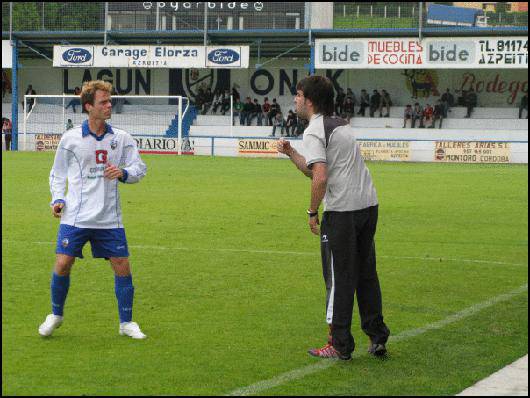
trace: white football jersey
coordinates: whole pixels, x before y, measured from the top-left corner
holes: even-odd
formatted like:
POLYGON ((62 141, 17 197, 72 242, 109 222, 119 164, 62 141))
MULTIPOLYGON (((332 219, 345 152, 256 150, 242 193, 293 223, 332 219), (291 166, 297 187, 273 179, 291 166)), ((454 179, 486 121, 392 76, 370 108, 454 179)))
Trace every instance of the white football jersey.
POLYGON ((58 200, 65 200, 65 205, 62 211, 61 224, 66 224, 80 228, 98 228, 102 229, 123 228, 118 188, 119 180, 115 179, 111 180, 104 177, 104 170, 108 162, 124 170, 123 183, 135 183, 145 176, 147 168, 140 158, 136 143, 132 136, 125 131, 112 127, 107 124, 105 133, 99 137, 90 132, 87 120, 80 126, 74 127, 63 134, 57 149, 49 180, 52 197, 51 205, 58 200))

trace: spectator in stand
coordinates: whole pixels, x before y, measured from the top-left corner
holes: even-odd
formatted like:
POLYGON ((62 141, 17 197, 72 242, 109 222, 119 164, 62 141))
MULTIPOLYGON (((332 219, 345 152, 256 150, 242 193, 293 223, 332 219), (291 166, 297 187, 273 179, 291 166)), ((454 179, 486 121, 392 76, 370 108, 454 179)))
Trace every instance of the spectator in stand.
POLYGON ((450 108, 454 107, 455 102, 454 97, 451 93, 449 88, 447 88, 445 93, 441 97, 443 113, 443 118, 447 118, 448 114, 449 111, 450 113, 450 108))
POLYGON ((216 89, 218 90, 215 90, 213 99, 212 104, 212 113, 215 114, 216 114, 219 107, 223 108, 222 107, 222 103, 224 98, 224 94, 222 93, 220 89, 216 89))
POLYGON ((202 109, 203 105, 205 101, 205 95, 204 91, 202 87, 199 87, 197 93, 195 97, 195 105, 198 111, 200 112, 202 109))
POLYGON ((346 94, 345 94, 343 89, 339 87, 336 97, 335 102, 335 113, 338 117, 342 114, 343 110, 343 105, 345 100, 346 94))
POLYGON ((235 117, 240 117, 240 125, 244 125, 244 123, 242 117, 243 106, 244 104, 240 101, 234 103, 234 110, 232 124, 233 126, 235 123, 235 117))
POLYGON ((254 111, 254 106, 250 97, 246 97, 246 100, 244 104, 243 103, 243 108, 241 112, 240 123, 240 125, 250 125, 251 119, 251 115, 254 111))
POLYGON ((296 133, 295 131, 296 136, 299 136, 303 134, 305 129, 306 128, 308 124, 307 120, 303 119, 298 116, 298 114, 294 114, 296 115, 297 124, 296 125, 296 133))
POLYGON ((404 111, 404 121, 403 128, 405 128, 408 120, 410 120, 411 128, 413 127, 413 109, 411 104, 407 104, 404 111))
POLYGON ((386 108, 386 113, 384 117, 390 117, 389 112, 390 114, 390 107, 392 106, 392 102, 389 93, 385 90, 383 88, 382 92, 379 109, 379 113, 380 117, 383 117, 383 113, 382 112, 383 108, 386 108))
POLYGON ((526 92, 521 99, 519 107, 519 119, 522 119, 522 115, 524 110, 526 111, 526 119, 528 119, 528 95, 526 92))
POLYGON ((75 87, 74 90, 74 95, 79 96, 76 98, 71 99, 65 108, 65 110, 72 106, 73 112, 76 113, 76 106, 81 106, 80 97, 81 91, 80 87, 75 87))
POLYGON ((271 109, 271 105, 269 102, 269 101, 268 97, 265 97, 262 107, 263 116, 265 120, 265 125, 270 125, 269 120, 269 113, 271 109))
POLYGON ((351 97, 346 97, 346 99, 345 103, 343 107, 343 113, 340 117, 344 118, 350 123, 351 118, 354 116, 355 112, 353 100, 351 97))
POLYGON ((297 127, 297 118, 295 113, 291 110, 289 110, 286 122, 286 130, 287 136, 295 136, 295 132, 297 127))
POLYGON ((442 124, 444 117, 444 107, 443 102, 440 98, 434 108, 433 121, 431 128, 435 128, 435 126, 436 120, 440 120, 439 126, 440 130, 442 128, 442 124))
POLYGON ((429 127, 433 126, 433 119, 434 109, 430 104, 426 104, 426 105, 423 111, 423 121, 424 127, 429 127))
POLYGON ((253 112, 251 116, 250 123, 252 120, 252 119, 256 117, 257 119, 257 124, 258 126, 262 126, 263 122, 263 118, 262 107, 259 103, 258 99, 254 99, 254 108, 253 112))
POLYGON ((376 90, 374 90, 372 95, 370 99, 370 117, 374 117, 375 111, 380 108, 381 98, 381 94, 376 90))
POLYGON ((268 116, 269 124, 269 125, 273 126, 273 120, 277 113, 281 112, 281 108, 279 104, 277 102, 275 97, 270 107, 269 118, 268 116))
POLYGON ((470 89, 464 99, 465 101, 465 105, 467 109, 467 114, 464 118, 470 118, 472 112, 477 105, 477 96, 473 88, 470 88, 470 89))
POLYGON ((12 91, 11 86, 11 82, 9 78, 8 77, 7 72, 4 70, 2 70, 2 98, 4 98, 7 92, 11 93, 12 91))
POLYGON ((348 98, 351 98, 353 104, 356 105, 357 103, 356 97, 351 88, 348 88, 347 90, 345 99, 344 104, 345 104, 348 98))
MULTIPOLYGON (((221 104, 222 112, 223 117, 226 113, 226 112, 230 110, 231 104, 231 94, 229 89, 226 89, 222 98, 221 104)), ((234 103, 235 105, 235 100, 234 103)))
POLYGON ((411 128, 415 128, 416 124, 416 120, 417 122, 419 119, 420 124, 419 126, 420 128, 424 128, 423 121, 423 110, 419 103, 415 103, 413 110, 412 124, 411 128))
POLYGON ((361 92, 360 99, 360 109, 358 113, 358 115, 362 115, 364 118, 365 114, 365 110, 370 104, 370 97, 366 90, 364 88, 361 92))
POLYGON ((275 114, 273 121, 273 129, 272 134, 273 138, 275 136, 276 128, 279 127, 281 128, 280 135, 282 137, 285 131, 285 121, 283 117, 283 115, 280 111, 275 114))
POLYGON ((213 94, 210 88, 207 88, 204 94, 204 100, 203 104, 202 113, 204 115, 207 113, 211 106, 213 102, 213 94))
POLYGON ((241 98, 239 93, 237 89, 238 86, 235 84, 234 83, 232 90, 232 94, 234 103, 239 102, 241 98))
POLYGON ((457 101, 457 105, 462 106, 466 106, 465 101, 466 95, 467 97, 467 92, 466 90, 462 90, 461 92, 461 96, 458 97, 457 101))
MULTIPOLYGON (((27 101, 28 106, 27 113, 29 113, 32 109, 34 105, 35 102, 35 98, 29 98, 27 101)), ((36 91, 33 89, 32 85, 28 85, 28 87, 26 90, 25 95, 36 95, 36 91)), ((24 98, 22 101, 22 105, 24 106, 24 98)))
POLYGON ((8 151, 11 149, 12 133, 12 123, 10 119, 8 118, 2 118, 2 133, 4 136, 6 147, 6 151, 8 151))

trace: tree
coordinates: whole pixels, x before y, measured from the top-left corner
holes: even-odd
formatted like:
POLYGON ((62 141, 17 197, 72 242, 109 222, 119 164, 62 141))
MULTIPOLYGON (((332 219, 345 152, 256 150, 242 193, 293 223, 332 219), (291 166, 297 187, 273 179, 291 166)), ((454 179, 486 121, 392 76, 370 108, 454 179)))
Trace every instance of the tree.
MULTIPOLYGON (((99 2, 13 2, 13 31, 32 31, 36 30, 51 31, 61 31, 66 30, 71 31, 104 30, 104 2, 99 2)), ((2 22, 4 27, 5 24, 4 17, 2 22)))
POLYGON ((508 3, 504 2, 497 2, 496 5, 496 12, 499 13, 506 13, 508 10, 508 3))

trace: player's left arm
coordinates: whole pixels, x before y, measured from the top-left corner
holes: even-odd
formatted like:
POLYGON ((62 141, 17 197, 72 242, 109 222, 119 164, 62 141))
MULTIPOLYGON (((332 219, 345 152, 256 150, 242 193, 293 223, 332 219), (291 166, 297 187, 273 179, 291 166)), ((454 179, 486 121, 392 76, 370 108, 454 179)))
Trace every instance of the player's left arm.
POLYGON ((315 214, 314 216, 310 216, 309 221, 309 226, 312 233, 319 235, 320 232, 318 227, 319 223, 318 210, 326 192, 327 184, 327 164, 323 162, 312 163, 311 201, 308 213, 315 214))
POLYGON ((141 158, 135 141, 130 135, 127 135, 124 143, 123 154, 118 167, 122 172, 123 175, 119 178, 120 181, 126 183, 137 183, 146 175, 147 167, 141 158))

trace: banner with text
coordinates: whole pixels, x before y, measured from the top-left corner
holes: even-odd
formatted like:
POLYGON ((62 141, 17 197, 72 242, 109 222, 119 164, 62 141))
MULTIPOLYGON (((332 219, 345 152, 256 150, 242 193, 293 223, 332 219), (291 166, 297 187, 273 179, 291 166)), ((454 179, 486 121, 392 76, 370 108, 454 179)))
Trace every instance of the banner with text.
POLYGON ((238 156, 255 157, 278 157, 277 146, 277 140, 269 139, 238 139, 238 156))
POLYGON ((35 134, 35 151, 56 151, 60 141, 62 135, 58 134, 35 134))
POLYGON ((387 161, 409 161, 411 153, 410 150, 410 141, 381 141, 377 140, 373 141, 367 141, 359 140, 358 143, 361 150, 361 153, 364 160, 387 161))
POLYGON ((439 69, 488 68, 528 68, 528 37, 471 37, 469 38, 428 38, 421 41, 417 38, 391 39, 315 39, 315 68, 320 69, 354 69, 359 68, 400 69, 424 69, 435 68, 439 69))
POLYGON ((511 163, 510 158, 511 150, 509 142, 488 142, 466 141, 438 141, 435 143, 434 162, 472 163, 511 163))
MULTIPOLYGON (((178 140, 175 138, 166 138, 162 137, 158 138, 150 137, 134 137, 139 151, 140 153, 161 154, 178 154, 178 140)), ((192 155, 195 153, 187 138, 183 142, 181 153, 183 154, 192 155)))
POLYGON ((54 46, 53 67, 106 67, 129 68, 248 68, 249 62, 249 46, 239 46, 208 47, 200 46, 156 46, 152 45, 126 46, 54 46))

